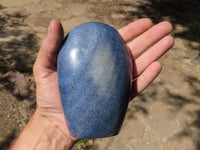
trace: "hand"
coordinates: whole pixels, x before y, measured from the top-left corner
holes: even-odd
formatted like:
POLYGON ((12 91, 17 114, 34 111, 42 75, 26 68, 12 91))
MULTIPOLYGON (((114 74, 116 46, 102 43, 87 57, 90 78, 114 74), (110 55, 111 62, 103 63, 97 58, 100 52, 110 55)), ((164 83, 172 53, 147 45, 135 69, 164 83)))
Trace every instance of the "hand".
MULTIPOLYGON (((58 143, 60 143, 60 147, 64 147, 70 149, 75 141, 79 140, 71 136, 67 127, 59 93, 57 69, 57 56, 62 44, 63 40, 63 31, 62 26, 59 21, 53 20, 50 24, 48 34, 43 42, 37 57, 33 70, 36 83, 36 88, 37 108, 35 113, 31 119, 26 127, 21 134, 13 148, 14 149, 31 149, 30 144, 33 148, 38 147, 44 149, 44 147, 49 147, 54 150, 54 147, 58 147, 58 143)), ((134 70, 133 74, 135 79, 133 89, 133 97, 137 96, 140 93, 154 80, 161 70, 161 65, 157 61, 158 57, 159 58, 173 46, 174 41, 172 37, 167 35, 173 30, 171 24, 167 22, 163 22, 152 27, 152 22, 148 19, 140 19, 120 29, 119 32, 124 40, 126 42, 134 61, 133 62, 134 70)))
POLYGON ((125 42, 127 42, 127 45, 133 58, 133 79, 132 98, 136 97, 139 94, 157 77, 161 70, 161 64, 156 61, 172 47, 174 43, 174 39, 170 36, 168 35, 171 33, 172 29, 172 25, 168 22, 162 22, 152 27, 152 23, 151 20, 147 19, 141 19, 131 23, 123 28, 119 29, 119 33, 120 33, 125 42))
MULTIPOLYGON (((127 44, 132 54, 134 61, 134 78, 138 77, 134 82, 133 96, 135 97, 145 89, 155 78, 159 73, 161 69, 161 65, 157 61, 158 57, 159 58, 173 46, 174 41, 172 37, 167 35, 173 30, 171 24, 167 22, 163 22, 159 24, 152 27, 152 22, 148 19, 140 19, 120 29, 119 32, 124 40, 129 43, 127 44)), ((57 59, 57 55, 61 46, 63 39, 63 31, 62 26, 59 21, 53 20, 49 27, 49 31, 41 47, 36 61, 34 67, 34 74, 37 87, 36 96, 37 94, 37 112, 41 115, 52 121, 58 125, 65 135, 75 140, 75 139, 71 137, 68 128, 67 128, 59 94, 57 70, 56 65, 57 59)))
POLYGON ((33 68, 33 71, 36 83, 36 90, 37 108, 36 113, 40 114, 39 115, 44 117, 57 125, 64 134, 73 141, 79 140, 75 138, 74 138, 70 135, 69 131, 66 125, 65 118, 61 103, 59 92, 58 80, 57 69, 57 57, 59 50, 61 47, 63 40, 63 35, 64 35, 62 26, 60 22, 56 20, 52 20, 50 24, 48 29, 48 33, 42 44, 33 68))

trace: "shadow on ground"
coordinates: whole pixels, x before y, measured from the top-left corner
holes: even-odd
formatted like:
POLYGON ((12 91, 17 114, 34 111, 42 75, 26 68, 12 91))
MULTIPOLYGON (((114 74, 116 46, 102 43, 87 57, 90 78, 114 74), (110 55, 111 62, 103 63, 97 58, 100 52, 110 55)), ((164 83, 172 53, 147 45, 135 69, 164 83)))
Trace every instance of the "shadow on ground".
MULTIPOLYGON (((186 123, 186 125, 183 129, 183 130, 178 133, 177 136, 179 138, 189 137, 193 141, 196 146, 196 150, 199 150, 200 148, 200 112, 199 107, 197 108, 199 109, 189 110, 187 112, 188 116, 191 116, 189 117, 194 118, 192 122, 186 123)), ((191 89, 193 89, 192 92, 193 99, 187 99, 179 95, 174 95, 175 101, 178 100, 182 100, 185 105, 187 106, 188 103, 188 106, 192 103, 197 106, 198 106, 200 106, 200 87, 199 89, 200 80, 192 76, 188 76, 186 79, 186 80, 190 85, 191 89)), ((181 104, 180 106, 179 104, 180 108, 182 108, 181 104)))
MULTIPOLYGON (((142 1, 136 2, 138 3, 131 6, 134 8, 138 8, 128 11, 119 11, 118 13, 127 15, 125 19, 129 19, 130 20, 134 17, 140 18, 142 17, 146 17, 151 18, 154 23, 157 23, 164 20, 168 20, 169 21, 174 25, 175 29, 174 36, 189 40, 189 41, 198 42, 200 41, 200 11, 199 13, 200 5, 200 1, 198 0, 176 0, 178 1, 170 0, 145 0, 147 1, 142 1)), ((189 45, 193 50, 200 50, 200 45, 191 45, 193 44, 189 45)), ((127 3, 123 3, 120 5, 124 6, 128 6, 131 4, 127 3)))
POLYGON ((16 137, 16 129, 13 129, 11 133, 6 137, 4 137, 6 138, 2 140, 4 141, 0 143, 0 148, 1 150, 5 150, 9 148, 13 141, 16 137))
MULTIPOLYGON (((2 124, 0 127, 2 130, 0 134, 0 149, 9 149, 14 140, 19 133, 20 127, 21 129, 23 125, 18 126, 17 121, 21 119, 19 108, 23 109, 25 111, 23 103, 21 103, 22 99, 24 103, 25 103, 31 107, 35 104, 34 80, 32 78, 32 68, 38 49, 37 42, 37 38, 33 31, 24 23, 24 19, 28 16, 22 12, 15 10, 11 10, 7 11, 5 6, 0 5, 0 90, 2 96, 0 100, 0 105, 2 109, 0 115, 1 120, 2 124), (19 100, 21 101, 14 101, 19 100)), ((23 112, 29 116, 30 111, 23 112)))
POLYGON ((130 103, 133 106, 128 109, 127 116, 127 118, 136 118, 135 113, 142 113, 142 114, 147 116, 148 117, 150 115, 149 110, 150 106, 156 102, 164 102, 164 106, 168 107, 171 114, 178 115, 177 119, 179 120, 183 120, 185 121, 181 121, 181 127, 182 129, 176 134, 172 137, 176 140, 181 140, 185 138, 189 138, 193 143, 196 147, 196 150, 200 150, 200 109, 199 111, 200 105, 200 86, 199 88, 200 81, 199 79, 193 76, 186 76, 184 81, 189 84, 190 95, 186 96, 183 95, 185 94, 177 93, 171 89, 168 88, 160 82, 152 85, 151 88, 143 93, 139 96, 138 96, 137 100, 130 103), (164 90, 163 90, 161 94, 158 90, 162 85, 164 90), (188 118, 188 121, 187 119, 183 118, 188 118), (131 111, 128 110, 131 109, 131 111))
MULTIPOLYGON (((35 56, 38 50, 37 43, 37 37, 28 29, 27 25, 23 23, 24 19, 28 16, 27 15, 20 12, 13 12, 8 14, 4 9, 6 8, 0 5, 1 14, 0 15, 0 54, 1 52, 0 59, 0 83, 18 99, 21 100, 25 98, 27 96, 29 96, 31 91, 26 91, 25 93, 21 94, 20 93, 21 90, 26 88, 24 84, 22 86, 21 83, 22 81, 17 82, 13 79, 8 78, 11 76, 10 73, 12 74, 12 78, 18 78, 21 80, 26 79, 26 76, 30 76, 32 73, 32 68, 35 58, 35 56)), ((25 81, 29 83, 33 81, 25 81)))
MULTIPOLYGON (((13 87, 17 87, 16 83, 4 77, 4 75, 9 72, 18 72, 23 74, 28 75, 32 74, 32 66, 34 62, 36 54, 38 50, 37 43, 37 37, 31 32, 25 32, 24 28, 28 27, 23 22, 27 15, 20 12, 16 12, 11 14, 0 13, 0 72, 0 83, 8 90, 13 94, 13 87)), ((134 18, 148 17, 152 19, 154 23, 161 22, 159 21, 166 20, 172 22, 175 28, 174 36, 182 38, 188 40, 192 42, 200 42, 200 17, 199 13, 200 5, 200 0, 179 0, 175 1, 171 0, 150 0, 144 1, 142 0, 138 2, 131 5, 125 2, 119 4, 122 6, 132 7, 132 9, 121 11, 116 10, 116 12, 125 16, 124 20, 130 20, 129 23, 134 18)), ((193 91, 191 94, 192 98, 185 97, 181 95, 168 90, 167 88, 164 92, 169 99, 170 96, 170 99, 166 101, 166 105, 171 106, 171 111, 175 113, 182 111, 183 108, 188 106, 192 104, 193 105, 200 106, 199 100, 200 94, 199 86, 200 80, 193 76, 187 76, 185 80, 193 91)), ((184 137, 189 137, 193 140, 196 145, 196 150, 200 149, 200 110, 188 110, 187 114, 195 119, 191 122, 185 124, 187 125, 177 135, 179 138, 184 137)), ((155 100, 159 100, 161 98, 158 91, 157 92, 158 87, 163 85, 163 83, 157 83, 156 88, 153 88, 153 91, 143 93, 138 99, 139 102, 131 103, 134 105, 132 113, 127 113, 127 117, 133 118, 135 113, 140 112, 145 115, 149 115, 148 105, 155 100)), ((15 135, 14 130, 4 141, 0 146, 0 149, 6 149, 5 146, 10 144, 9 142, 15 135)), ((199 44, 195 45, 189 43, 188 46, 190 46, 191 50, 199 50, 200 48, 199 44)), ((22 100, 27 96, 15 95, 17 99, 22 100)), ((0 5, 0 12, 6 8, 0 5)), ((29 95, 30 90, 26 95, 29 95)), ((98 10, 102 11, 103 8, 98 10)))
MULTIPOLYGON (((173 36, 177 38, 188 40, 188 43, 186 43, 189 49, 193 51, 200 51, 200 10, 199 12, 200 6, 200 0, 179 0, 175 1, 171 0, 144 0, 131 4, 124 2, 120 4, 123 7, 129 7, 130 10, 117 11, 118 14, 122 14, 125 16, 124 20, 131 20, 134 18, 141 18, 146 17, 151 18, 154 23, 157 23, 164 20, 170 21, 173 24, 174 28, 173 36)), ((193 92, 192 92, 190 96, 186 97, 181 94, 178 94, 166 88, 164 91, 164 97, 167 97, 165 102, 167 106, 171 106, 171 112, 176 113, 183 111, 183 109, 192 105, 200 108, 200 91, 199 84, 200 86, 200 81, 197 77, 193 76, 187 76, 184 81, 188 83, 193 92)), ((191 138, 195 145, 197 150, 200 150, 200 110, 196 109, 195 110, 189 109, 191 110, 187 110, 187 115, 195 119, 191 122, 185 122, 186 126, 177 135, 178 138, 188 137, 191 138)), ((139 96, 139 100, 133 103, 134 112, 140 112, 145 115, 149 115, 148 105, 154 102, 152 101, 162 99, 156 89, 158 89, 153 87, 154 91, 146 92, 139 96)), ((133 118, 135 114, 127 113, 127 117, 133 118)), ((163 86, 162 83, 155 83, 159 86, 163 86)), ((200 59, 200 52, 198 57, 197 55, 196 59, 200 59)))

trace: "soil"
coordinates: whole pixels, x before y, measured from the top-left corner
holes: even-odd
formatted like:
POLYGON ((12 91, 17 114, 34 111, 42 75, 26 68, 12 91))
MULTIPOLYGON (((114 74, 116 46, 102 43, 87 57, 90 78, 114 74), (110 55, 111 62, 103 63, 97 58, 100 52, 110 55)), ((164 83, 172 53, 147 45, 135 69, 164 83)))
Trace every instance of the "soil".
POLYGON ((120 132, 117 136, 107 138, 91 140, 88 141, 85 149, 98 150, 177 150, 200 150, 200 19, 199 10, 200 2, 196 0, 191 1, 187 0, 172 1, 168 0, 163 1, 157 0, 64 0, 31 0, 27 1, 21 0, 1 0, 0 5, 0 89, 0 149, 4 150, 9 149, 25 126, 28 120, 34 112, 36 106, 35 95, 35 85, 32 71, 32 67, 40 45, 45 36, 50 20, 55 19, 59 19, 62 23, 66 34, 74 27, 84 22, 95 21, 103 22, 109 24, 117 29, 139 18, 148 17, 155 23, 165 20, 169 21, 173 24, 174 28, 172 35, 175 39, 175 45, 160 61, 163 66, 163 70, 157 79, 139 96, 130 102, 124 123, 120 132))

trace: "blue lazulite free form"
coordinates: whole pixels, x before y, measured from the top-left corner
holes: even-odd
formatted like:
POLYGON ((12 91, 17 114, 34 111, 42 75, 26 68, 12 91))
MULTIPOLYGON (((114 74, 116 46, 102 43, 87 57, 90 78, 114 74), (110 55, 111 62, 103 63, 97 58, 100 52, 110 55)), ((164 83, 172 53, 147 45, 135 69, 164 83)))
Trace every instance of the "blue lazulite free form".
POLYGON ((124 118, 129 100, 129 96, 131 87, 132 74, 132 65, 130 56, 124 42, 118 32, 110 26, 102 23, 94 22, 89 22, 78 26, 69 32, 61 49, 58 56, 58 74, 60 94, 61 98, 67 125, 72 136, 79 138, 96 138, 112 136, 118 134, 124 118))

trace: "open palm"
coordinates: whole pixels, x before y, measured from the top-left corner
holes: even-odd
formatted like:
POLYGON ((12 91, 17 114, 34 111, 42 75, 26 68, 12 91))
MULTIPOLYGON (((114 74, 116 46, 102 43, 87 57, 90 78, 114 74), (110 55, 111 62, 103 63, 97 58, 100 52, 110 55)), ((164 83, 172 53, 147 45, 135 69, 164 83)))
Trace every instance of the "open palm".
MULTIPOLYGON (((119 28, 119 32, 129 48, 133 57, 134 73, 134 78, 135 78, 133 86, 133 97, 137 96, 140 93, 154 80, 159 73, 161 69, 161 65, 157 61, 158 57, 159 58, 173 46, 174 41, 172 37, 168 35, 172 30, 171 24, 167 22, 163 22, 152 27, 152 22, 148 19, 140 19, 120 29, 119 28)), ((65 119, 62 107, 60 98, 58 85, 57 64, 57 57, 58 53, 63 41, 63 31, 62 26, 59 21, 53 20, 50 24, 48 34, 43 42, 33 69, 36 83, 37 108, 36 112, 42 116, 58 125, 62 132, 73 140, 77 140, 71 136, 65 122, 65 119)))

